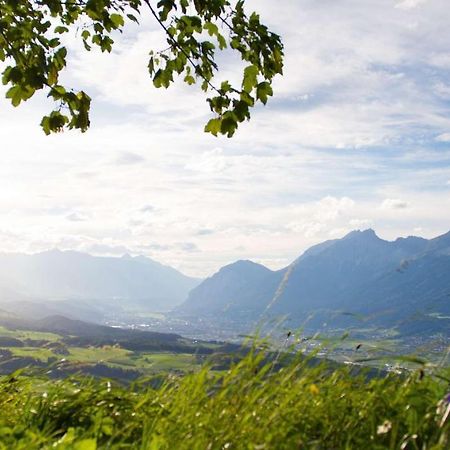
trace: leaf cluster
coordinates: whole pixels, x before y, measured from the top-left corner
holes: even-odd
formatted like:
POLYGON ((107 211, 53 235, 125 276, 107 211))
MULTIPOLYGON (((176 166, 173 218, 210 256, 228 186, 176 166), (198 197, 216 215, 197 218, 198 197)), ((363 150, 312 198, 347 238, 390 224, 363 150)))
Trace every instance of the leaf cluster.
POLYGON ((212 93, 208 100, 213 116, 204 129, 214 135, 223 134, 232 137, 240 123, 250 118, 250 109, 258 102, 265 104, 272 94, 272 79, 283 71, 283 45, 279 36, 271 31, 261 22, 258 14, 247 15, 244 8, 244 1, 214 0, 162 0, 155 2, 148 0, 0 0, 0 61, 6 66, 2 73, 2 82, 9 87, 6 96, 15 107, 29 99, 39 90, 44 90, 56 104, 55 109, 42 119, 41 126, 46 134, 61 131, 65 128, 87 130, 90 124, 89 115, 91 100, 87 93, 71 89, 60 82, 60 74, 67 65, 68 51, 62 36, 74 31, 88 52, 95 46, 103 52, 111 52, 114 44, 114 33, 122 32, 127 22, 138 22, 140 14, 151 14, 165 33, 168 47, 161 51, 151 50, 148 65, 148 71, 155 87, 169 87, 176 76, 181 76, 188 85, 199 83, 203 91, 212 93), (219 69, 217 61, 218 52, 227 48, 237 52, 245 65, 240 86, 232 86, 227 80, 216 86, 215 82, 219 69))

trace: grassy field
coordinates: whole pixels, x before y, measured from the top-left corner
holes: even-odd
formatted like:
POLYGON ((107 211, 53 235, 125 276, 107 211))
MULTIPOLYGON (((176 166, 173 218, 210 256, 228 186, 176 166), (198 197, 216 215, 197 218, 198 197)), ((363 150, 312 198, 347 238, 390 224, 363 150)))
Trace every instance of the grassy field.
POLYGON ((142 353, 135 359, 136 367, 149 371, 158 372, 160 371, 167 372, 175 370, 178 371, 185 371, 192 370, 201 366, 196 356, 191 354, 182 354, 160 353, 142 353))
POLYGON ((264 354, 254 351, 224 372, 213 372, 207 365, 198 371, 181 376, 168 375, 156 389, 148 381, 137 383, 125 388, 110 382, 83 377, 49 382, 46 378, 24 377, 18 374, 0 379, 0 450, 62 449, 81 450, 110 449, 190 449, 243 449, 247 450, 280 449, 421 449, 447 450, 450 444, 450 399, 448 371, 420 367, 406 376, 388 375, 370 378, 363 373, 352 373, 350 368, 340 367, 332 369, 325 363, 311 368, 305 358, 291 358, 280 371, 272 363, 264 363, 264 354))
POLYGON ((10 350, 14 356, 23 357, 30 357, 42 362, 46 362, 47 360, 56 355, 52 351, 46 348, 32 347, 15 347, 10 349, 10 350))
POLYGON ((0 326, 0 336, 4 336, 13 337, 22 340, 30 339, 31 340, 37 340, 56 341, 62 337, 53 333, 42 332, 23 330, 13 330, 0 326))
MULTIPOLYGON (((81 346, 68 344, 63 337, 52 333, 48 333, 20 330, 14 330, 0 327, 0 339, 6 339, 0 345, 0 373, 6 374, 19 368, 34 365, 41 369, 64 365, 64 373, 78 371, 90 373, 96 373, 91 368, 97 366, 105 366, 114 369, 119 369, 126 372, 117 372, 111 371, 111 377, 116 377, 124 380, 128 378, 133 379, 137 376, 147 376, 165 372, 175 372, 179 373, 195 370, 199 370, 205 358, 195 354, 195 349, 191 348, 192 341, 181 339, 180 344, 180 350, 175 352, 167 351, 133 351, 122 348, 118 345, 89 345, 81 346), (8 339, 12 340, 8 346, 8 339), (186 350, 182 352, 185 345, 186 350)), ((219 346, 209 343, 201 343, 202 347, 208 350, 213 350, 219 346)), ((104 375, 104 371, 100 371, 100 376, 104 375)))
POLYGON ((73 347, 69 347, 69 355, 64 357, 69 361, 78 362, 105 363, 112 366, 126 368, 132 368, 141 371, 143 375, 147 375, 160 372, 179 371, 187 371, 199 366, 196 356, 192 354, 161 352, 133 352, 117 347, 106 346, 99 348, 91 347, 87 348, 73 347))
POLYGON ((111 346, 91 347, 71 347, 68 348, 69 354, 64 358, 70 361, 83 362, 108 362, 112 360, 122 360, 126 361, 133 352, 117 347, 111 346))

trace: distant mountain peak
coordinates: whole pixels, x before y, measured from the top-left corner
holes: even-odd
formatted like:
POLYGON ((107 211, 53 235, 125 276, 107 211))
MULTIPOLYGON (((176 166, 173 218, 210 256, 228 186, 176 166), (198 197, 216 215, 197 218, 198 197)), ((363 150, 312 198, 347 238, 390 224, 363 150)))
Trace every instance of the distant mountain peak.
POLYGON ((374 239, 381 240, 373 229, 369 228, 370 229, 360 230, 354 230, 344 236, 344 240, 359 238, 370 239, 374 239))
POLYGON ((228 266, 250 266, 261 265, 259 264, 247 259, 242 259, 244 260, 238 260, 228 266))
POLYGON ((250 260, 239 260, 227 265, 221 268, 223 269, 220 270, 231 271, 236 271, 249 270, 253 271, 258 270, 269 271, 270 273, 270 269, 261 264, 254 262, 250 260))

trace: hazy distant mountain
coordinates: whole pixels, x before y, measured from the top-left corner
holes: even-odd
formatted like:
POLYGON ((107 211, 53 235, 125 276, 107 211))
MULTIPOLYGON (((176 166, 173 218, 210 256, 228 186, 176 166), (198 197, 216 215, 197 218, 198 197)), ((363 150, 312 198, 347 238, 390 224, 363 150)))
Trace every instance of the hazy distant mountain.
POLYGON ((413 317, 419 317, 435 330, 450 332, 450 321, 444 318, 450 315, 450 233, 431 240, 416 237, 400 238, 394 241, 386 241, 378 237, 373 230, 351 232, 343 238, 325 242, 310 248, 288 267, 276 272, 249 262, 233 264, 224 268, 193 290, 186 301, 176 310, 186 314, 236 314, 236 320, 240 311, 251 311, 254 315, 264 313, 264 317, 278 317, 287 315, 297 323, 301 323, 313 313, 312 324, 316 325, 331 317, 335 325, 348 323, 348 312, 364 317, 374 317, 377 323, 401 326, 413 317))
MULTIPOLYGON (((97 301, 106 300, 133 307, 137 305, 144 310, 168 310, 183 301, 187 296, 189 291, 198 284, 199 280, 187 277, 171 267, 165 266, 143 256, 133 257, 127 255, 120 258, 108 257, 99 257, 72 251, 53 250, 33 255, 15 254, 0 254, 0 302, 5 304, 9 302, 42 300, 49 301, 59 301, 70 300, 73 305, 88 303, 94 311, 97 301)), ((52 311, 58 312, 58 304, 54 303, 52 311)))

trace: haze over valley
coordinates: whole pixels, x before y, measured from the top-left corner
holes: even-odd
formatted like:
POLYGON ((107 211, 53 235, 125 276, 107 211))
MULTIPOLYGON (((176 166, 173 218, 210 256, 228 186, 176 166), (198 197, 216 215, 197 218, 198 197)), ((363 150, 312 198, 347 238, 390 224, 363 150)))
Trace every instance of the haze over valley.
POLYGON ((411 236, 390 241, 380 239, 372 229, 353 231, 341 238, 318 243, 303 253, 287 267, 275 271, 249 260, 241 260, 224 267, 204 280, 192 278, 143 256, 97 257, 78 252, 54 250, 34 255, 14 254, 0 254, 0 263, 7 268, 0 276, 1 301, 0 308, 28 319, 44 318, 53 315, 63 315, 69 318, 123 327, 164 332, 175 332, 195 338, 239 340, 242 333, 251 333, 274 320, 284 318, 282 327, 331 334, 351 329, 370 330, 374 337, 387 329, 405 338, 449 340, 450 333, 450 232, 432 239, 411 236))

